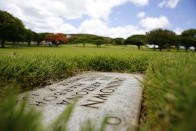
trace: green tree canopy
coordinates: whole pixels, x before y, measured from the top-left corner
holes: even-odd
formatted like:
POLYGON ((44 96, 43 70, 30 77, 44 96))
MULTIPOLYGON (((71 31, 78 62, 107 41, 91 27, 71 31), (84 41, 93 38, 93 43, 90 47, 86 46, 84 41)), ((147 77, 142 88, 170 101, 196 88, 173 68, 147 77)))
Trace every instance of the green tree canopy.
POLYGON ((181 44, 182 46, 182 36, 180 35, 176 35, 176 39, 173 45, 175 46, 178 51, 180 47, 181 44))
POLYGON ((9 12, 3 11, 0 10, 0 33, 1 47, 4 47, 5 41, 20 41, 24 40, 24 37, 25 29, 23 24, 22 21, 8 13, 9 12))
POLYGON ((154 44, 159 46, 160 51, 165 48, 170 48, 170 46, 174 44, 176 40, 176 34, 172 31, 160 29, 156 29, 151 31, 147 33, 146 34, 146 42, 150 44, 154 44))
POLYGON ((90 43, 90 36, 79 36, 78 38, 77 36, 77 40, 76 38, 74 42, 77 43, 82 43, 85 48, 86 43, 90 43))
POLYGON ((184 33, 183 31, 181 35, 182 39, 181 37, 182 41, 182 45, 185 46, 186 52, 190 46, 194 46, 196 52, 196 29, 188 29, 190 30, 185 30, 184 33))
POLYGON ((41 41, 47 40, 46 39, 46 35, 50 33, 39 33, 33 32, 33 37, 34 41, 36 41, 38 46, 39 44, 40 46, 41 41))
POLYGON ((122 38, 116 38, 112 40, 112 43, 116 45, 123 45, 124 43, 124 39, 122 38))
MULTIPOLYGON (((84 47, 86 43, 91 43, 95 44, 95 42, 97 39, 101 39, 99 38, 100 36, 93 35, 87 34, 79 34, 75 35, 72 35, 72 37, 68 38, 69 43, 75 44, 80 43, 84 44, 83 45, 84 47)), ((102 37, 103 41, 107 43, 108 41, 109 43, 109 38, 102 37)))
POLYGON ((34 36, 34 32, 29 29, 26 29, 25 34, 26 38, 25 39, 27 42, 29 47, 31 43, 32 40, 33 42, 34 36))
POLYGON ((125 40, 125 44, 128 45, 128 44, 137 45, 139 50, 142 44, 143 45, 144 45, 145 35, 133 35, 129 37, 125 40))
POLYGON ((95 36, 91 38, 91 42, 97 45, 97 49, 99 47, 101 47, 101 45, 105 42, 103 37, 97 36, 95 36))

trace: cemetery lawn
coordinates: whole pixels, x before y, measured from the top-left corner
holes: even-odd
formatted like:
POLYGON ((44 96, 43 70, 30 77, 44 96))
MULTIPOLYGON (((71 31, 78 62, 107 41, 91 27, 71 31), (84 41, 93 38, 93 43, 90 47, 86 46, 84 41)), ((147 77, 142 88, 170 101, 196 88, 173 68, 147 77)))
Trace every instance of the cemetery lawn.
MULTIPOLYGON (((140 130, 173 130, 188 130, 192 131, 196 128, 195 122, 196 120, 196 54, 193 52, 186 52, 182 51, 178 52, 174 50, 170 51, 154 51, 143 47, 143 50, 138 51, 136 46, 118 46, 104 45, 100 48, 96 48, 96 46, 90 44, 85 47, 72 45, 65 45, 58 47, 41 47, 6 49, 0 49, 0 93, 4 94, 6 88, 12 87, 17 88, 20 92, 32 89, 35 87, 41 87, 41 86, 51 82, 69 77, 85 71, 98 71, 117 72, 140 73, 145 74, 145 81, 143 82, 144 88, 144 100, 142 110, 142 121, 140 123, 140 130)), ((4 115, 0 111, 0 116, 4 115)))

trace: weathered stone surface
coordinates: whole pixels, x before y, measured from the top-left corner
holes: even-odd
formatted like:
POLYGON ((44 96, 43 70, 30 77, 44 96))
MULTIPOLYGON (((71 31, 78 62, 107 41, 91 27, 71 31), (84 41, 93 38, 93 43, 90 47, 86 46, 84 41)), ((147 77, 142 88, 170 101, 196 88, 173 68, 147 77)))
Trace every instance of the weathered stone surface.
POLYGON ((82 123, 84 123, 89 119, 98 126, 99 126, 105 116, 108 116, 107 126, 107 130, 110 131, 116 130, 117 131, 126 131, 131 125, 136 126, 138 121, 139 111, 141 102, 142 94, 142 88, 138 80, 138 79, 142 80, 142 75, 122 73, 91 72, 85 74, 76 76, 43 88, 31 91, 29 94, 30 101, 29 102, 29 106, 33 106, 37 109, 43 111, 45 124, 48 124, 54 120, 66 108, 67 104, 72 103, 75 97, 80 97, 74 109, 71 119, 70 119, 68 128, 72 131, 78 131, 82 123))

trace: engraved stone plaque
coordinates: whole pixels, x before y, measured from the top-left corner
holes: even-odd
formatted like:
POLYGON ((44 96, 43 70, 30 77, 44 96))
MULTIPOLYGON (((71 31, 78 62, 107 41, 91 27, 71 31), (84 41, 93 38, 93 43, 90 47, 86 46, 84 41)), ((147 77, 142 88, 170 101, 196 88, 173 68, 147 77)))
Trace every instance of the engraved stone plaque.
MULTIPOLYGON (((44 123, 48 124, 58 117, 64 110, 68 104, 72 103, 76 97, 79 98, 77 102, 68 125, 68 129, 72 131, 79 131, 82 124, 86 123, 88 119, 89 120, 98 127, 106 116, 108 117, 107 122, 106 131, 126 131, 132 127, 137 126, 140 108, 142 96, 142 88, 139 80, 142 80, 142 75, 135 74, 121 73, 94 72, 93 72, 80 75, 65 80, 39 89, 28 92, 29 100, 28 105, 34 107, 39 110, 43 112, 44 118, 44 123)), ((22 96, 25 94, 21 94, 21 98, 22 96)))

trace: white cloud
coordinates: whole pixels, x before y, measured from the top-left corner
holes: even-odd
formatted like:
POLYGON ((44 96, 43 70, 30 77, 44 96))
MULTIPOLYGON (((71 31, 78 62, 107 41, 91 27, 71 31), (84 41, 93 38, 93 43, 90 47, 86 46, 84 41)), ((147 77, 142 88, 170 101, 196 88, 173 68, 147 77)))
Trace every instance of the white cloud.
POLYGON ((142 18, 145 17, 146 13, 144 12, 139 12, 137 15, 138 18, 142 18))
POLYGON ((108 36, 111 36, 113 38, 119 37, 126 38, 134 34, 145 34, 146 30, 141 29, 137 26, 129 25, 125 26, 121 26, 109 29, 110 31, 108 36))
POLYGON ((164 28, 170 25, 168 18, 165 16, 160 16, 159 18, 153 17, 147 17, 143 19, 140 21, 140 25, 144 27, 149 30, 159 28, 164 28))
POLYGON ((109 28, 105 21, 107 21, 109 16, 112 12, 112 8, 124 4, 128 2, 133 4, 137 6, 145 6, 149 4, 149 0, 28 0, 28 2, 25 0, 0 0, 0 9, 5 10, 11 13, 15 16, 21 19, 24 23, 26 27, 38 32, 51 32, 58 33, 56 32, 71 33, 90 33, 114 37, 119 37, 117 36, 126 37, 135 33, 144 33, 144 31, 138 29, 138 27, 130 25, 126 26, 120 26, 112 28, 109 28), (81 23, 80 27, 77 28, 72 25, 65 22, 66 19, 81 19, 84 15, 89 17, 89 19, 85 20, 81 23))
POLYGON ((112 37, 113 38, 119 37, 126 38, 134 34, 144 34, 145 32, 145 30, 142 30, 140 29, 136 26, 129 25, 125 26, 111 27, 113 28, 108 27, 106 23, 98 19, 88 19, 90 20, 85 20, 80 26, 78 30, 79 33, 87 33, 99 35, 112 37))
POLYGON ((174 28, 174 32, 178 35, 180 35, 183 31, 184 30, 180 28, 176 28, 175 30, 174 28))
MULTIPOLYGON (((93 34, 97 35, 110 37, 114 38, 119 37, 126 38, 134 34, 145 34, 146 30, 141 29, 137 26, 129 25, 125 26, 109 27, 106 22, 103 21, 99 19, 87 19, 83 21, 78 28, 75 27, 69 24, 56 24, 52 27, 54 28, 48 28, 47 24, 44 28, 44 26, 39 26, 43 28, 36 28, 37 33, 38 32, 42 32, 42 30, 45 30, 47 32, 53 32, 57 33, 60 32, 69 34, 74 33, 82 33, 93 34)), ((57 19, 56 21, 58 21, 57 19)))
POLYGON ((27 0, 1 0, 0 3, 0 7, 1 9, 5 9, 13 13, 19 17, 22 17, 17 10, 20 10, 23 14, 24 15, 29 15, 34 17, 38 15, 40 16, 51 15, 56 17, 57 16, 61 16, 68 19, 76 19, 80 18, 84 15, 86 15, 95 18, 107 18, 111 12, 112 8, 123 4, 127 2, 133 3, 134 4, 138 6, 144 6, 148 4, 148 0, 28 0, 28 2, 25 1, 27 0), (14 8, 17 7, 18 9, 14 8))
POLYGON ((177 5, 179 1, 180 0, 164 0, 159 3, 159 7, 161 7, 165 6, 171 8, 175 8, 177 5))
POLYGON ((149 1, 150 0, 128 0, 131 2, 135 4, 135 5, 142 6, 148 5, 149 1))
POLYGON ((107 35, 108 33, 108 28, 106 24, 100 20, 98 19, 91 19, 83 21, 79 28, 79 32, 87 33, 92 34, 103 35, 107 35))

